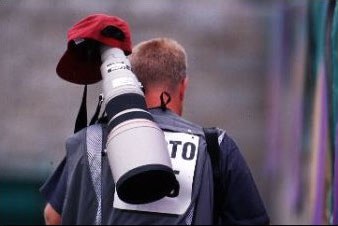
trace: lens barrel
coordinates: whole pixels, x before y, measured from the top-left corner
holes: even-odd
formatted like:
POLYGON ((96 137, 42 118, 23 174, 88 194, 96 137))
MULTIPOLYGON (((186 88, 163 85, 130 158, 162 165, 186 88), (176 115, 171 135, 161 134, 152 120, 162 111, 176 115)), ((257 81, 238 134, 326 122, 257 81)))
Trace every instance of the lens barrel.
POLYGON ((109 162, 116 186, 116 190, 119 197, 122 201, 132 204, 143 204, 156 201, 170 195, 178 186, 172 167, 163 131, 158 126, 154 121, 147 109, 143 91, 140 83, 131 70, 129 61, 121 49, 102 46, 101 51, 101 57, 102 61, 101 72, 103 79, 103 89, 105 100, 105 110, 109 120, 108 127, 107 152, 109 162))

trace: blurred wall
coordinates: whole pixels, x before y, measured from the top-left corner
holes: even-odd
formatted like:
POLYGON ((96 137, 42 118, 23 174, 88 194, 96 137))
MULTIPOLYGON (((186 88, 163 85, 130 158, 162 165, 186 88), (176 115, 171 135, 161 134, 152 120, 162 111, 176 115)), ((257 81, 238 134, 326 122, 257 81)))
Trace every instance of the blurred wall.
MULTIPOLYGON (((190 86, 187 97, 184 115, 187 119, 205 126, 217 126, 225 129, 238 143, 249 165, 269 211, 273 212, 265 192, 270 188, 262 176, 265 144, 265 83, 271 23, 268 22, 274 13, 273 9, 274 1, 240 1, 236 0, 222 1, 195 1, 144 0, 104 1, 71 0, 59 1, 30 0, 1 0, 0 5, 0 101, 1 105, 0 130, 0 178, 20 178, 24 180, 31 178, 45 179, 56 167, 64 154, 64 141, 72 132, 82 93, 82 87, 62 81, 56 74, 55 67, 66 47, 66 32, 74 23, 92 13, 105 13, 119 16, 128 21, 132 30, 134 44, 152 38, 162 36, 174 38, 185 47, 189 56, 189 66, 190 86)), ((100 88, 100 84, 89 88, 89 115, 94 112, 100 88)))

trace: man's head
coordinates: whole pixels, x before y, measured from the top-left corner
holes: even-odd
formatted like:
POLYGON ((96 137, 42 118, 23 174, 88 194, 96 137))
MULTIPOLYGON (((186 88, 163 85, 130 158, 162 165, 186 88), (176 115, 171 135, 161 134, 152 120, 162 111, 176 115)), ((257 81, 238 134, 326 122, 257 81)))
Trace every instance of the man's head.
POLYGON ((187 68, 187 57, 184 48, 174 40, 167 38, 158 38, 143 42, 134 47, 133 52, 130 56, 130 59, 133 71, 145 88, 145 93, 147 104, 149 108, 160 106, 160 96, 163 92, 167 92, 171 97, 172 101, 168 104, 168 108, 181 115, 182 114, 184 97, 187 85, 187 76, 186 72, 187 68))

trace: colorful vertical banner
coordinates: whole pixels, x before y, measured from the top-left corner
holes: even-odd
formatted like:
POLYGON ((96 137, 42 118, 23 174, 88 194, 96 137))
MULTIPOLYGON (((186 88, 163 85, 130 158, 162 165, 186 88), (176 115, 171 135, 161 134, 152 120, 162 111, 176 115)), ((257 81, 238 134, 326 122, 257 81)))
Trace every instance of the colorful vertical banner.
POLYGON ((329 224, 331 216, 332 190, 332 168, 333 162, 330 145, 330 123, 329 125, 330 107, 329 102, 330 98, 329 79, 331 72, 331 61, 328 52, 331 45, 330 40, 330 36, 332 17, 332 2, 326 1, 311 1, 309 13, 310 23, 310 28, 309 37, 311 45, 309 46, 311 54, 310 66, 312 74, 308 76, 315 79, 314 91, 313 108, 313 114, 311 118, 312 127, 310 140, 311 140, 310 185, 310 200, 312 223, 313 225, 329 224))
POLYGON ((331 130, 332 136, 334 140, 333 144, 335 148, 333 152, 334 160, 334 168, 333 173, 334 171, 333 196, 333 224, 336 225, 338 224, 338 120, 338 63, 338 8, 336 3, 333 16, 332 31, 331 36, 332 56, 331 54, 332 60, 332 75, 330 87, 332 91, 331 94, 331 107, 332 111, 331 130))
POLYGON ((272 19, 273 26, 272 31, 270 52, 271 60, 269 73, 267 77, 267 142, 268 151, 266 164, 270 181, 274 181, 274 177, 279 178, 278 185, 272 188, 277 195, 277 201, 281 209, 277 221, 283 224, 310 224, 314 225, 331 224, 338 224, 338 127, 337 123, 338 117, 338 11, 336 0, 328 1, 320 1, 312 0, 301 3, 290 1, 279 1, 275 4, 277 12, 272 19), (301 7, 305 8, 305 13, 301 14, 301 7))

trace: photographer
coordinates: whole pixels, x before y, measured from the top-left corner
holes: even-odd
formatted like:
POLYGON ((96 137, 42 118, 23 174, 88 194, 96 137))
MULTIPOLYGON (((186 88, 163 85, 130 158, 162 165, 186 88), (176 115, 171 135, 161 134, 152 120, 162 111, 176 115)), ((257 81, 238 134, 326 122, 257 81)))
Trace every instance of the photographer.
MULTIPOLYGON (((217 134, 217 145, 218 157, 214 158, 209 155, 210 146, 206 138, 206 133, 201 126, 189 122, 181 117, 183 111, 185 95, 188 83, 188 78, 186 73, 187 65, 187 57, 184 48, 174 40, 167 38, 157 38, 139 44, 134 48, 129 58, 132 70, 143 86, 145 101, 152 118, 164 133, 173 170, 179 184, 179 192, 172 197, 168 196, 149 203, 137 204, 124 202, 117 193, 111 170, 111 164, 105 152, 105 145, 108 139, 107 121, 101 120, 96 124, 79 131, 67 141, 67 157, 43 187, 41 191, 48 201, 45 211, 46 224, 154 224, 158 225, 177 224, 269 224, 269 219, 249 169, 234 141, 221 129, 214 130, 217 134), (215 177, 215 168, 219 175, 215 177)), ((141 141, 130 137, 129 142, 137 144, 141 141)), ((103 20, 108 19, 103 15, 97 15, 103 20)), ((142 158, 143 153, 139 152, 138 158, 142 158)))

